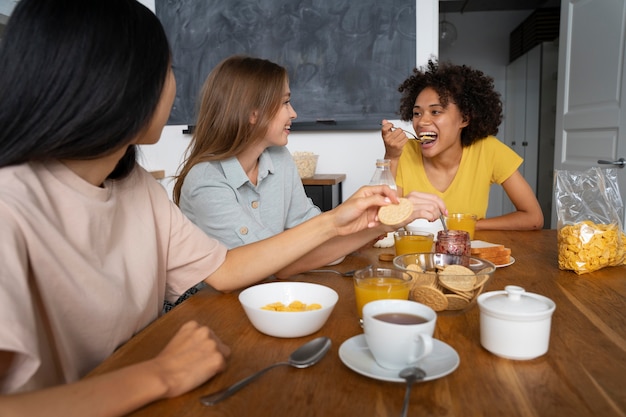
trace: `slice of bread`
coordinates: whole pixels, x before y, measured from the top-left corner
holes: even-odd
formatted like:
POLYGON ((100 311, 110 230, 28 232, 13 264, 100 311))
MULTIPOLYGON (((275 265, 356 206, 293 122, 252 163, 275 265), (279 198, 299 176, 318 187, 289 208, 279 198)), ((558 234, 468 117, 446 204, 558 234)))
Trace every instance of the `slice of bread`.
POLYGON ((510 262, 511 250, 510 248, 506 248, 504 245, 491 243, 482 241, 472 241, 471 255, 492 262, 496 265, 502 265, 510 262))
POLYGON ((478 257, 485 256, 495 257, 502 256, 506 256, 504 255, 511 256, 511 249, 503 246, 499 248, 485 249, 471 249, 471 254, 478 257))

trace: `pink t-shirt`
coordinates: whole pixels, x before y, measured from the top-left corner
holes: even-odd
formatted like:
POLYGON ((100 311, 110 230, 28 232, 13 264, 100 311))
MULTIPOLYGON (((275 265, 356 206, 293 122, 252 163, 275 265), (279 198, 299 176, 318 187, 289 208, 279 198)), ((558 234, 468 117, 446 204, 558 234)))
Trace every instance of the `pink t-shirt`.
POLYGON ((224 260, 227 248, 192 224, 168 198, 164 189, 140 166, 122 181, 107 181, 102 189, 89 184, 59 162, 43 164, 35 163, 0 168, 0 350, 17 352, 17 359, 0 391, 6 393, 30 390, 77 380, 94 368, 117 348, 158 317, 165 299, 172 301, 216 270, 224 260))

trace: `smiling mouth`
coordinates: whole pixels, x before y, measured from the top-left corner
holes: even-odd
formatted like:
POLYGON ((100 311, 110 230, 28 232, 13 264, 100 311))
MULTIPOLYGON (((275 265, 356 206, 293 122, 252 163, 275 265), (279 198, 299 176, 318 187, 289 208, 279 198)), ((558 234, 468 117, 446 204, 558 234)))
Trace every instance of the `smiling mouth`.
POLYGON ((424 144, 432 142, 436 140, 438 135, 434 132, 420 132, 418 136, 419 140, 424 144))

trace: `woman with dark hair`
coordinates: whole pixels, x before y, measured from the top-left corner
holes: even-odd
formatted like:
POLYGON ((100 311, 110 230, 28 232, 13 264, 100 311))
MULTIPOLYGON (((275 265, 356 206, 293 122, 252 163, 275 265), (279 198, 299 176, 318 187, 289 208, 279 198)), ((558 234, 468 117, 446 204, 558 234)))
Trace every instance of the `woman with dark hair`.
MULTIPOLYGON (((198 119, 190 147, 174 188, 174 200, 195 224, 230 248, 236 247, 271 237, 319 215, 320 211, 306 195, 291 154, 286 147, 292 124, 297 115, 291 104, 291 93, 286 69, 268 60, 245 56, 232 56, 219 63, 210 73, 203 87, 198 119)), ((309 252, 287 268, 277 271, 276 277, 288 277, 294 273, 328 264, 387 233, 391 228, 382 226, 335 238, 309 252)), ((419 215, 431 216, 433 206, 445 211, 442 201, 431 195, 415 193, 409 197, 418 212, 422 206, 428 208, 419 215)))
POLYGON ((472 213, 478 217, 475 229, 529 230, 542 228, 544 219, 541 208, 532 189, 518 169, 524 160, 494 136, 502 120, 502 105, 499 94, 494 88, 493 79, 482 72, 463 65, 441 64, 429 61, 427 67, 414 70, 412 75, 401 84, 399 90, 402 94, 400 109, 401 121, 412 121, 414 130, 423 141, 409 140, 405 133, 387 120, 383 120, 382 135, 385 145, 385 157, 391 160, 392 171, 396 177, 399 195, 417 190, 442 197, 450 213, 472 213), (514 212, 491 218, 486 218, 490 187, 493 183, 501 185, 516 208, 514 212))
POLYGON ((135 162, 134 145, 158 142, 175 97, 175 81, 170 66, 170 53, 164 32, 155 14, 134 0, 20 0, 5 30, 0 49, 0 252, 0 408, 2 416, 121 416, 157 399, 173 397, 193 389, 224 369, 230 351, 210 329, 188 321, 155 358, 96 377, 82 378, 121 345, 158 317, 165 299, 173 301, 202 280, 222 292, 244 287, 269 276, 330 239, 380 226, 376 216, 378 208, 398 201, 394 193, 386 187, 364 187, 339 207, 272 238, 231 251, 191 223, 169 199, 163 187, 135 162))

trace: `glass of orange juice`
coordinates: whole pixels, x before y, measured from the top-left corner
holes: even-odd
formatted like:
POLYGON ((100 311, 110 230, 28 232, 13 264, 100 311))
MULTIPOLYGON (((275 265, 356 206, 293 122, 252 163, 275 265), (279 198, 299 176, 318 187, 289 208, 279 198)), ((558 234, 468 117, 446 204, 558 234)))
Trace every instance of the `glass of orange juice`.
POLYGON ((420 231, 399 230, 394 233, 394 243, 396 255, 425 252, 432 252, 433 243, 434 239, 434 235, 431 233, 420 231))
POLYGON ((470 236, 470 240, 474 240, 475 224, 476 226, 477 216, 473 214, 463 213, 455 213, 449 214, 446 218, 446 225, 449 230, 460 230, 468 232, 470 236))
POLYGON ((407 272, 389 268, 380 268, 371 266, 354 272, 354 283, 357 311, 360 319, 362 319, 362 308, 368 302, 380 299, 408 299, 411 282, 411 277, 407 272))

